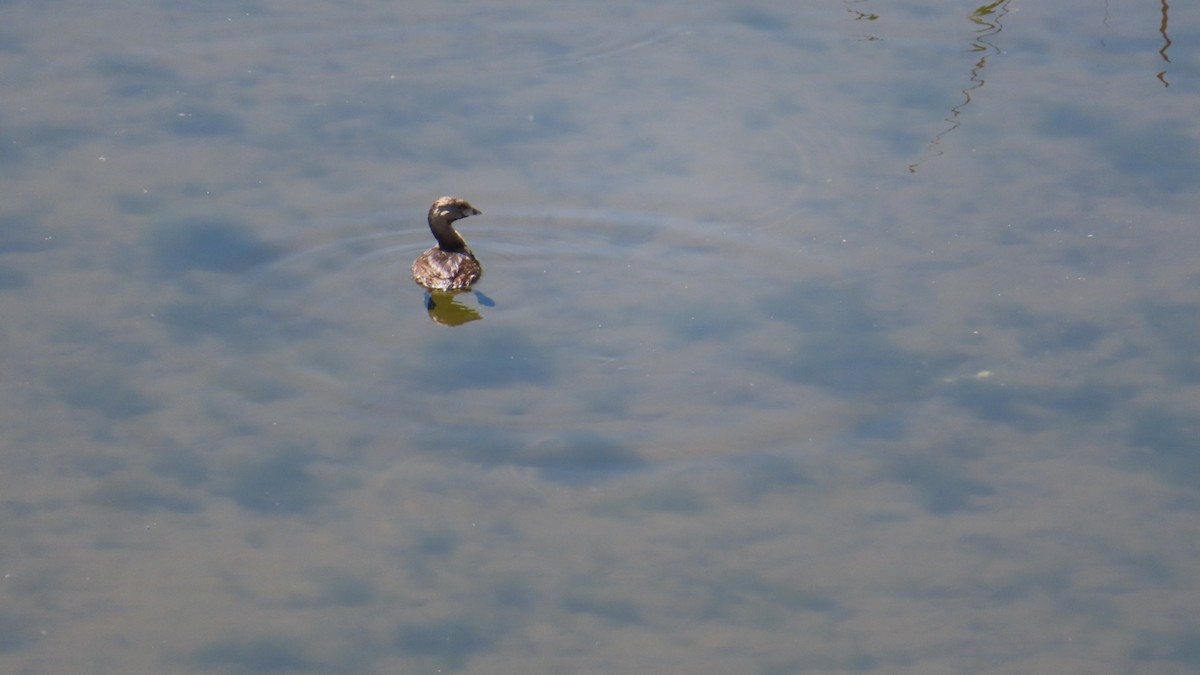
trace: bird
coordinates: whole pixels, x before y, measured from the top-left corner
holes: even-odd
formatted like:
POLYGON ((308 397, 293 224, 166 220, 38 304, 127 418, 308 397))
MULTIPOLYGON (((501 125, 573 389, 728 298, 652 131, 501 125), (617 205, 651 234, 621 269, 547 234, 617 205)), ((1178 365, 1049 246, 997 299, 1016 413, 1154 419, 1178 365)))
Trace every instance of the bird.
POLYGON ((452 226, 456 220, 483 213, 463 199, 452 196, 443 196, 434 201, 428 212, 428 225, 438 244, 420 255, 413 263, 411 269, 414 281, 427 289, 443 291, 469 288, 482 276, 482 267, 462 236, 452 226))

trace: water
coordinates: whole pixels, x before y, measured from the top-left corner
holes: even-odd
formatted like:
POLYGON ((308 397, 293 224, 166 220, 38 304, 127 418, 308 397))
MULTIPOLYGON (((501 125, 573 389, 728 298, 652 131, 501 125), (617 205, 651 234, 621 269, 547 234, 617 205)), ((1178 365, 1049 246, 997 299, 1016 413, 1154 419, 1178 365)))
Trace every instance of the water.
POLYGON ((1075 2, 1007 3, 607 3, 590 5, 177 3, 5 4, 1 9, 0 288, 3 395, 0 460, 0 671, 26 673, 757 672, 1195 672, 1197 668, 1197 308, 1197 18, 1185 6, 1075 2), (460 225, 486 269, 476 292, 427 301, 407 267, 432 242, 422 218, 433 198, 450 192, 484 210, 460 225))

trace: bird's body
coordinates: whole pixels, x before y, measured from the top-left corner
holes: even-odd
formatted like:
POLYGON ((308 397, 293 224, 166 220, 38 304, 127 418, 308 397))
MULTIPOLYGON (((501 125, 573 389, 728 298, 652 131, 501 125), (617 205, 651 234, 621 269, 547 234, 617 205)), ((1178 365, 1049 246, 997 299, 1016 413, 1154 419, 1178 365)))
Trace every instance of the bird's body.
POLYGON ((424 253, 413 263, 412 272, 414 280, 419 284, 431 290, 449 290, 470 288, 481 276, 482 272, 481 266, 469 249, 462 251, 444 251, 435 246, 424 253))
POLYGON ((413 262, 411 270, 414 281, 428 289, 444 291, 468 288, 482 276, 482 267, 462 237, 453 227, 453 221, 482 213, 461 198, 446 196, 435 200, 428 213, 428 224, 438 244, 426 251, 413 262))

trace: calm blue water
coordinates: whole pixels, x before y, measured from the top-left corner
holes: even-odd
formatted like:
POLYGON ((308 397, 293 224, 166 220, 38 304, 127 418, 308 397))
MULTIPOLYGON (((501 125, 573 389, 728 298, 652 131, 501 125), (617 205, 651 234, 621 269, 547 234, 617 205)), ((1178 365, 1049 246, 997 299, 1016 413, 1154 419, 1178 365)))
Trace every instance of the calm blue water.
POLYGON ((1182 3, 857 1, 728 3, 180 3, 0 3, 0 392, 0 671, 16 673, 1190 673, 1200 670, 1200 385, 1199 336, 1200 14, 1182 3), (431 242, 423 213, 440 194, 460 194, 484 211, 461 226, 486 269, 476 292, 426 303, 407 266, 431 242))

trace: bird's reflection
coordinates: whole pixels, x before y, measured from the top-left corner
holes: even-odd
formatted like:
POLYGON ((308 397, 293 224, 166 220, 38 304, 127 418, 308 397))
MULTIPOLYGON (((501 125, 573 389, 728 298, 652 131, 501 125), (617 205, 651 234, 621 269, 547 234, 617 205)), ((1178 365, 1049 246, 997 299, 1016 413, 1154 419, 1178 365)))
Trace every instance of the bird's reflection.
POLYGON ((464 303, 457 297, 464 294, 473 295, 481 306, 493 307, 495 303, 492 299, 480 292, 467 289, 458 289, 446 291, 430 291, 425 294, 424 303, 431 320, 439 324, 449 326, 457 326, 484 318, 479 310, 464 303))

